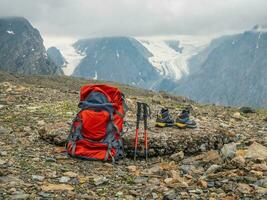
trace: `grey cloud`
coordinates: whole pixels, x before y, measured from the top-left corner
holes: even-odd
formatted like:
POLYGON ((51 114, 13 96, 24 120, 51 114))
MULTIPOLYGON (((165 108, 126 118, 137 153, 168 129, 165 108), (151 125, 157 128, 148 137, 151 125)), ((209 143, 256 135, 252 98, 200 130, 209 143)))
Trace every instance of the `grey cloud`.
POLYGON ((209 34, 248 29, 256 24, 267 24, 267 0, 166 0, 0 0, 0 16, 23 16, 30 20, 43 34, 81 37, 96 36, 119 35, 130 35, 134 36, 153 35, 182 34, 209 34))

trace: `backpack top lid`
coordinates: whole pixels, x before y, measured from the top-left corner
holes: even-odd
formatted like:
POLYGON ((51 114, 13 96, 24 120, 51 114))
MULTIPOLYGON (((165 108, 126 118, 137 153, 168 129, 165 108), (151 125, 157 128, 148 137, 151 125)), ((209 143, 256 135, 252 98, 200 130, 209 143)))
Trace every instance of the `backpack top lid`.
POLYGON ((94 84, 90 85, 91 84, 83 86, 82 86, 80 90, 80 101, 86 101, 86 100, 88 96, 91 92, 99 92, 105 95, 107 99, 110 103, 115 104, 115 106, 121 104, 123 99, 122 98, 123 95, 121 91, 117 88, 112 86, 101 84, 94 84))

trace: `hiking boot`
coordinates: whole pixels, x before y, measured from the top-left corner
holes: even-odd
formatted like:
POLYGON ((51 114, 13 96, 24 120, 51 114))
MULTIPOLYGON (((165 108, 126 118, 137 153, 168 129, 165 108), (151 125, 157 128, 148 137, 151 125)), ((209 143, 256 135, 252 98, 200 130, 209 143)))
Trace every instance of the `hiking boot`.
POLYGON ((162 108, 160 112, 157 116, 156 122, 155 126, 156 124, 156 127, 169 127, 173 126, 174 122, 174 121, 169 113, 168 109, 166 108, 162 108))
POLYGON ((190 113, 189 109, 185 109, 181 111, 183 112, 177 117, 175 124, 176 127, 181 128, 196 128, 197 126, 195 121, 194 120, 190 120, 190 113))

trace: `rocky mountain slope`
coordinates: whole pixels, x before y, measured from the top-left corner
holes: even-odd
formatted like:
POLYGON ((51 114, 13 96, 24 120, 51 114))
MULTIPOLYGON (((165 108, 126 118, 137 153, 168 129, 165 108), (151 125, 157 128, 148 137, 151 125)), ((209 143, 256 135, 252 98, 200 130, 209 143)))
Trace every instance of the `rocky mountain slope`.
MULTIPOLYGON (((110 77, 110 73, 107 69, 114 69, 115 73, 118 70, 123 71, 119 74, 126 77, 122 81, 127 84, 160 90, 165 90, 172 89, 177 83, 175 82, 182 77, 189 74, 189 70, 187 62, 192 56, 200 52, 208 43, 210 39, 201 37, 185 36, 179 36, 175 37, 163 37, 165 38, 143 37, 141 38, 119 37, 95 38, 77 41, 74 45, 69 42, 68 44, 56 44, 64 56, 68 63, 65 69, 63 68, 66 75, 89 77, 96 79, 111 80, 120 80, 116 74, 115 78, 110 77), (152 71, 149 78, 149 83, 142 85, 144 81, 144 75, 138 75, 148 71, 152 71), (131 70, 132 81, 127 75, 131 70), (100 77, 98 71, 98 70, 102 71, 100 77), (120 55, 120 51, 124 53, 120 55), (136 52, 138 56, 136 57, 136 52)), ((114 76, 113 71, 111 76, 114 76)))
MULTIPOLYGON (((128 132, 124 137, 127 154, 127 158, 114 165, 108 163, 85 161, 71 158, 66 155, 63 145, 67 136, 70 124, 77 111, 80 86, 88 82, 87 80, 63 76, 59 77, 33 76, 15 76, 0 72, 0 199, 50 199, 102 199, 201 199, 265 199, 267 192, 267 184, 266 180, 267 170, 267 110, 240 109, 227 107, 197 104, 185 98, 172 96, 165 93, 158 93, 112 82, 107 83, 121 88, 126 95, 127 101, 130 109, 126 118, 130 125, 128 132), (142 158, 134 162, 131 155, 136 113, 135 101, 143 101, 148 103, 152 110, 152 117, 149 121, 149 160, 146 164, 142 158), (180 109, 190 104, 192 111, 192 117, 198 122, 198 128, 193 130, 169 128, 163 129, 153 127, 157 111, 164 106, 169 108, 174 118, 180 109)), ((102 83, 98 81, 89 81, 93 83, 102 83)))
POLYGON ((160 77, 156 70, 150 63, 148 59, 151 55, 139 42, 132 38, 126 37, 108 37, 106 38, 102 38, 86 39, 77 41, 74 45, 75 49, 82 54, 86 55, 75 69, 72 75, 76 76, 101 80, 117 81, 118 82, 134 85, 145 88, 152 88, 156 80, 160 79, 160 77))
POLYGON ((174 93, 187 96, 193 99, 201 102, 212 103, 227 105, 245 106, 246 105, 258 107, 267 107, 267 60, 266 56, 267 48, 267 32, 262 30, 254 29, 254 30, 234 35, 221 37, 211 42, 210 46, 194 57, 192 57, 190 61, 192 70, 190 75, 184 78, 179 82, 178 86, 174 91, 174 93))
POLYGON ((66 67, 66 66, 68 63, 61 53, 60 50, 55 47, 51 47, 47 49, 47 53, 49 58, 58 66, 62 67, 66 67))
POLYGON ((15 17, 11 17, 9 18, 0 18, 0 69, 11 73, 24 74, 42 74, 47 75, 58 74, 62 74, 62 70, 48 57, 44 46, 43 45, 43 40, 38 30, 32 27, 32 26, 25 18, 15 17))

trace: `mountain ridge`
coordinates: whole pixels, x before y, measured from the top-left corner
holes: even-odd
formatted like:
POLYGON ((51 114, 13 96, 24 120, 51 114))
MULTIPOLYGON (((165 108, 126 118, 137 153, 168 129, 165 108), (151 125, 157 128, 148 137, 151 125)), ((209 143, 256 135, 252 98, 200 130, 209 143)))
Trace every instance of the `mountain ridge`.
POLYGON ((194 73, 180 81, 178 86, 174 89, 173 93, 184 95, 201 102, 212 103, 227 105, 233 105, 263 107, 267 107, 267 60, 266 56, 267 48, 267 32, 244 31, 246 32, 219 38, 210 44, 216 46, 211 48, 210 52, 207 53, 206 58, 199 62, 199 66, 195 66, 195 73, 194 73))
POLYGON ((43 40, 38 30, 32 26, 28 20, 22 17, 7 17, 5 18, 0 18, 0 69, 7 71, 11 73, 26 74, 62 74, 62 71, 59 66, 55 65, 52 60, 48 58, 45 48, 43 44, 43 40))
POLYGON ((81 53, 86 55, 86 57, 82 59, 80 63, 76 68, 73 73, 74 76, 79 76, 98 79, 107 80, 112 80, 114 81, 119 80, 120 82, 134 85, 146 88, 150 88, 154 84, 154 80, 160 78, 159 74, 156 71, 153 66, 149 63, 147 58, 151 55, 140 43, 132 38, 128 37, 104 37, 102 38, 94 38, 79 40, 73 45, 77 51, 81 53))

